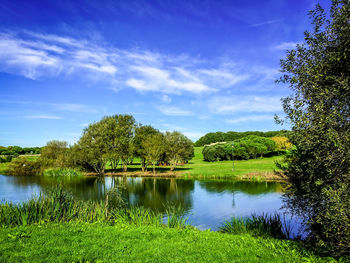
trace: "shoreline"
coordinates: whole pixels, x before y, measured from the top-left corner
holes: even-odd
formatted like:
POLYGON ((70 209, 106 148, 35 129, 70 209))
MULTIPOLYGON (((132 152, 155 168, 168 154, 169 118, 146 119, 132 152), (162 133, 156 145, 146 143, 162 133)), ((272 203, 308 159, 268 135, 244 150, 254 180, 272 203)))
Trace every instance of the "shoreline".
POLYGON ((159 172, 155 174, 155 176, 153 172, 145 172, 139 171, 141 172, 107 172, 102 175, 92 172, 84 173, 84 176, 99 177, 133 177, 156 178, 165 178, 188 179, 220 179, 240 181, 265 182, 286 182, 286 179, 280 176, 273 172, 253 172, 242 175, 221 176, 209 175, 195 175, 187 174, 181 171, 165 172, 159 172))

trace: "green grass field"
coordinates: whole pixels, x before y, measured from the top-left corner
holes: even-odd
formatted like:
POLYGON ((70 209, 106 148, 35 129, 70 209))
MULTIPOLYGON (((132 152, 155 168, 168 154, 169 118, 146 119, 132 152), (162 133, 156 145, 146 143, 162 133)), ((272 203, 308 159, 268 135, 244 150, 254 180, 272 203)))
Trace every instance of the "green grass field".
POLYGON ((268 157, 268 158, 245 160, 234 160, 234 171, 232 171, 233 165, 233 161, 207 162, 203 160, 202 151, 203 147, 195 147, 195 155, 193 159, 189 163, 184 166, 179 168, 178 170, 183 172, 182 176, 187 176, 209 178, 220 178, 224 177, 229 178, 239 178, 245 175, 250 175, 258 180, 267 177, 273 179, 273 171, 277 168, 274 162, 282 159, 281 156, 268 157))
POLYGON ((174 229, 164 227, 142 226, 136 226, 125 224, 112 226, 98 223, 92 224, 61 223, 57 224, 32 225, 23 227, 0 229, 0 262, 336 262, 335 260, 318 258, 297 245, 294 241, 285 241, 268 238, 253 237, 247 234, 241 235, 231 235, 208 231, 200 231, 192 228, 174 229))

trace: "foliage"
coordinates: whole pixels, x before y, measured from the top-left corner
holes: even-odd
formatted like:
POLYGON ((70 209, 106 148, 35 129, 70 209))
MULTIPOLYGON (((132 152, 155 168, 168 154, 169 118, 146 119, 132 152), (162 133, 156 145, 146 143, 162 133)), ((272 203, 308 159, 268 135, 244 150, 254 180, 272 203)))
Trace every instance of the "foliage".
POLYGON ((24 147, 24 148, 17 146, 7 146, 9 147, 0 146, 0 155, 13 155, 16 157, 19 155, 32 154, 30 155, 36 154, 40 154, 41 150, 41 148, 39 147, 24 147))
POLYGON ((194 155, 194 150, 192 141, 185 136, 179 132, 175 131, 171 132, 166 132, 165 135, 165 153, 167 158, 170 162, 171 166, 171 171, 173 171, 178 163, 178 162, 182 161, 184 163, 191 159, 194 155))
POLYGON ((228 142, 237 140, 246 137, 250 135, 254 135, 262 137, 287 136, 285 137, 289 137, 290 132, 286 130, 282 130, 280 131, 267 131, 269 132, 254 131, 238 132, 230 131, 225 133, 223 132, 216 132, 208 133, 195 142, 194 146, 198 147, 207 145, 212 143, 223 142, 228 142))
POLYGON ((287 137, 277 136, 273 137, 270 139, 273 140, 276 144, 276 150, 282 152, 280 151, 284 151, 289 150, 292 146, 292 144, 287 137))
POLYGON ((47 142, 46 146, 42 148, 40 158, 43 162, 41 163, 46 163, 46 166, 64 167, 66 165, 67 161, 68 143, 65 141, 52 140, 52 141, 47 142))
POLYGON ((42 166, 40 161, 38 160, 30 160, 24 157, 20 157, 13 159, 9 164, 7 169, 7 173, 11 175, 22 176, 27 176, 40 175, 42 171, 41 168, 42 166))
POLYGON ((323 189, 323 194, 325 198, 324 203, 325 203, 310 221, 311 229, 311 234, 308 239, 319 246, 324 251, 331 253, 336 256, 345 255, 350 255, 350 184, 341 184, 337 189, 329 188, 323 189))
POLYGON ((147 140, 147 137, 153 134, 156 134, 160 132, 151 126, 149 125, 146 126, 140 125, 135 129, 135 135, 133 139, 133 145, 134 155, 135 157, 139 157, 141 159, 141 163, 142 169, 143 172, 147 170, 147 164, 146 159, 147 153, 143 145, 143 141, 147 140))
POLYGON ((258 136, 254 135, 249 135, 249 136, 242 138, 230 143, 219 143, 209 146, 205 146, 203 149, 203 157, 205 161, 213 162, 215 161, 232 160, 233 155, 235 159, 242 159, 244 160, 252 158, 257 158, 258 154, 261 158, 262 157, 275 152, 276 148, 276 143, 272 139, 258 136))
POLYGON ((349 188, 350 180, 350 60, 349 52, 350 40, 350 3, 346 0, 333 0, 328 18, 326 13, 320 5, 310 12, 313 26, 313 32, 305 31, 305 43, 297 46, 295 50, 289 50, 285 59, 281 60, 281 67, 284 74, 279 81, 288 84, 294 93, 283 100, 283 106, 287 117, 286 121, 290 122, 292 126, 292 134, 289 139, 295 146, 287 157, 284 164, 280 165, 291 186, 287 194, 288 198, 288 203, 294 210, 305 218, 305 222, 311 231, 310 238, 317 245, 323 244, 333 255, 341 255, 344 251, 342 244, 349 244, 349 234, 337 235, 332 227, 336 226, 343 229, 336 218, 341 218, 347 223, 349 219, 349 213, 342 214, 343 209, 335 210, 340 204, 333 201, 341 196, 346 200, 350 200, 349 193, 339 193, 336 189, 349 188), (338 237, 336 243, 333 237, 338 237), (321 214, 326 213, 327 217, 321 214))
POLYGON ((142 143, 144 150, 145 148, 146 156, 146 161, 151 162, 153 165, 153 172, 155 176, 156 172, 155 168, 156 164, 161 158, 165 152, 165 139, 163 134, 161 133, 157 133, 159 134, 152 134, 148 136, 147 137, 142 143))

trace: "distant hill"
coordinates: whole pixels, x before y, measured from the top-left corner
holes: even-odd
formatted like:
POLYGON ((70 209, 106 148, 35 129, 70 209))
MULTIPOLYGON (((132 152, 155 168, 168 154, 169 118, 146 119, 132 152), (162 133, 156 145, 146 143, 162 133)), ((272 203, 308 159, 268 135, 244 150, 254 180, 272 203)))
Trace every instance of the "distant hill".
POLYGON ((280 130, 278 131, 269 131, 265 132, 257 131, 235 132, 234 131, 224 132, 219 132, 221 131, 208 133, 195 142, 194 145, 198 147, 213 143, 219 142, 223 142, 232 141, 245 137, 249 135, 255 135, 263 137, 267 137, 282 136, 288 137, 291 132, 291 131, 284 130, 280 130))

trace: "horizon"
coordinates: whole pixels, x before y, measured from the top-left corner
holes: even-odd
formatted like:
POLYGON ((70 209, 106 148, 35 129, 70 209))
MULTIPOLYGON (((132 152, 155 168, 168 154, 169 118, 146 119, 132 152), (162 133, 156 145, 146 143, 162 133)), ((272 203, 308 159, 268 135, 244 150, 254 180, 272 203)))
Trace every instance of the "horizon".
POLYGON ((22 147, 33 146, 43 146, 50 140, 64 140, 72 143, 79 138, 83 130, 88 124, 99 120, 105 115, 132 114, 139 123, 152 126, 163 132, 175 130, 180 131, 194 142, 207 133, 218 131, 268 131, 289 129, 288 125, 282 126, 274 123, 274 115, 284 116, 280 99, 292 93, 287 86, 274 83, 279 76, 279 61, 286 56, 286 50, 291 49, 304 40, 304 31, 311 26, 306 14, 318 3, 327 8, 330 2, 309 0, 299 1, 180 1, 175 4, 170 1, 105 1, 101 4, 81 1, 46 1, 16 2, 5 0, 0 3, 0 92, 0 146, 18 145, 22 147))

